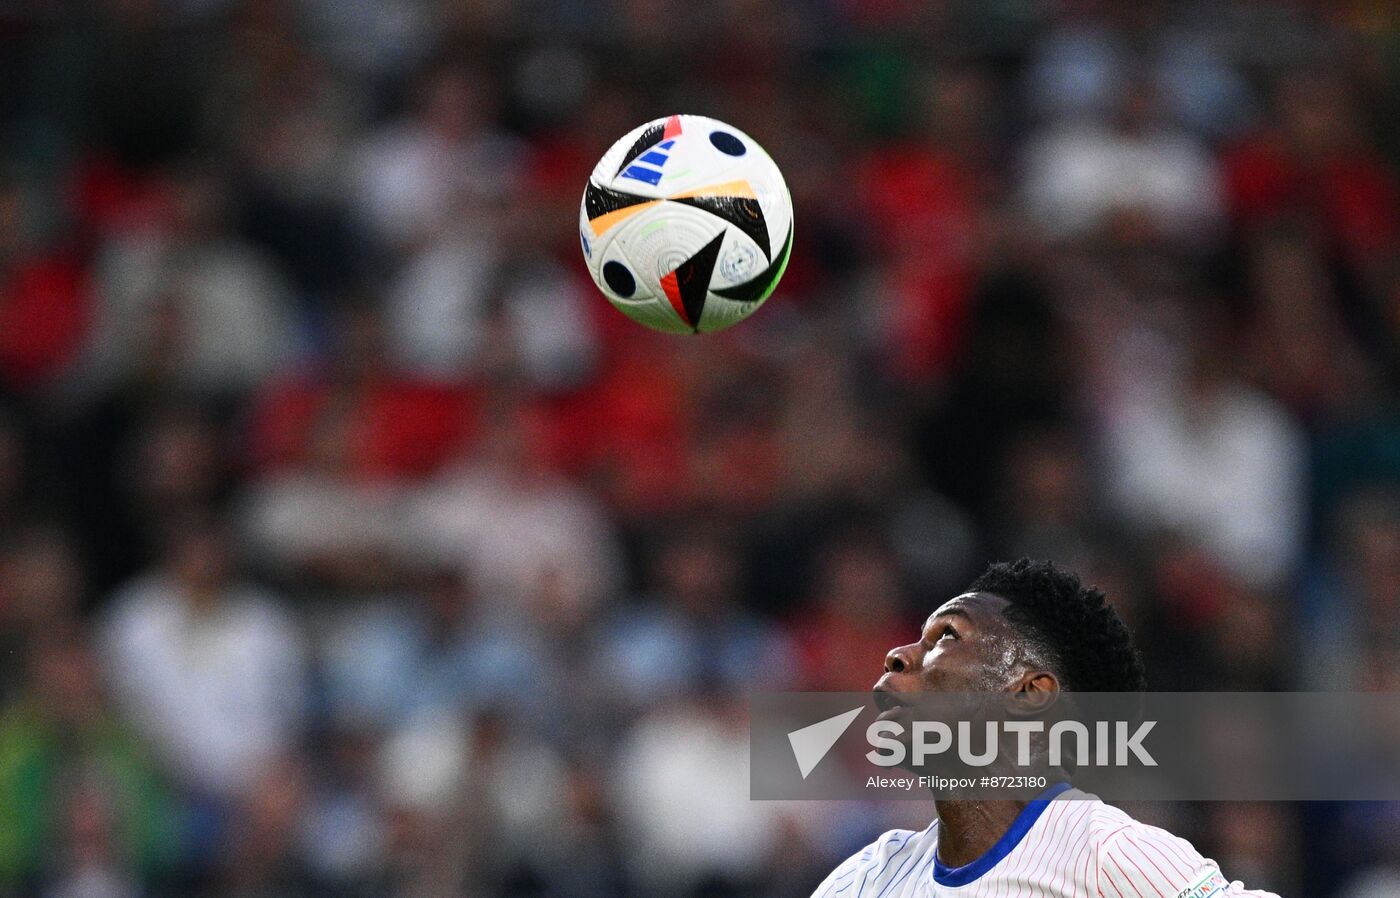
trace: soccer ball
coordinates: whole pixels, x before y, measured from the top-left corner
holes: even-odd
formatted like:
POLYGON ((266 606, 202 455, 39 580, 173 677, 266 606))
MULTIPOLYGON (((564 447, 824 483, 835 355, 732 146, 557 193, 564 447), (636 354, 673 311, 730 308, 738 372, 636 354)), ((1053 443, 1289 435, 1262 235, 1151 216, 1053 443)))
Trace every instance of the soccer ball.
POLYGON ((674 115, 641 125, 615 143, 594 168, 580 207, 581 248, 593 279, 614 306, 640 324, 673 333, 709 333, 732 326, 752 314, 772 293, 788 262, 793 236, 792 200, 777 165, 751 137, 721 121, 697 115, 674 115))

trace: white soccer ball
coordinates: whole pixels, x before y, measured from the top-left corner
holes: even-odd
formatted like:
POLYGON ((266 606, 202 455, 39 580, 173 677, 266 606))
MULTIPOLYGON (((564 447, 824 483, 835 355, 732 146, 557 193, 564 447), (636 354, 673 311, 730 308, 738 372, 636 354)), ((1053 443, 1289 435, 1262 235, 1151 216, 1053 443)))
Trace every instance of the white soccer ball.
POLYGON ((616 308, 641 324, 671 333, 708 333, 732 326, 752 314, 771 294, 787 265, 793 238, 792 200, 777 165, 751 137, 721 121, 697 115, 674 115, 640 126, 616 142, 593 170, 581 203, 580 232, 583 253, 593 280, 616 308))

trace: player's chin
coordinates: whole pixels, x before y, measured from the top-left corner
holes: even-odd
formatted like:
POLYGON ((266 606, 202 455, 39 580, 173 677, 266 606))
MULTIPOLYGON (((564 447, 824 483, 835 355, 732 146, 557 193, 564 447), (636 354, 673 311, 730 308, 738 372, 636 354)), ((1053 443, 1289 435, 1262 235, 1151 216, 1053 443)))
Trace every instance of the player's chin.
POLYGON ((888 707, 878 713, 875 719, 882 722, 894 722, 900 724, 907 734, 913 719, 912 710, 908 705, 899 704, 888 707))
MULTIPOLYGON (((875 719, 876 724, 885 724, 885 735, 901 744, 903 758, 908 759, 913 758, 913 736, 915 716, 914 709, 906 705, 894 705, 879 711, 875 719)), ((907 760, 899 765, 900 769, 912 770, 907 760)))

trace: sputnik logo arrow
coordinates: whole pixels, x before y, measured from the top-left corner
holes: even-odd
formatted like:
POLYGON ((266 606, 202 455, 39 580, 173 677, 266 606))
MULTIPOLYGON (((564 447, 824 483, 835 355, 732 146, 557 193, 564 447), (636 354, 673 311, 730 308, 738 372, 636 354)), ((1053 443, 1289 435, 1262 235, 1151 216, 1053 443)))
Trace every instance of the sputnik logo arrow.
POLYGON ((810 773, 825 756, 864 708, 862 706, 789 733, 788 737, 802 777, 805 781, 810 773))

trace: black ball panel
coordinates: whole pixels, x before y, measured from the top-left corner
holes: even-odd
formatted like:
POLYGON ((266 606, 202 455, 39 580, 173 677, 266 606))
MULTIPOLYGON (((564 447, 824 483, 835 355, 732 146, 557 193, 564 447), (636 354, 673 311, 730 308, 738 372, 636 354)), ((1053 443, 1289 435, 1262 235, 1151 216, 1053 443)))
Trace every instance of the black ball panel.
POLYGON ((632 296, 636 289, 636 282, 634 276, 622 263, 615 261, 609 261, 603 265, 602 274, 605 281, 608 285, 618 296, 626 298, 632 296))
POLYGON ((743 156, 746 152, 746 147, 740 139, 729 132, 716 130, 709 135, 709 139, 713 146, 721 152, 731 156, 743 156))

